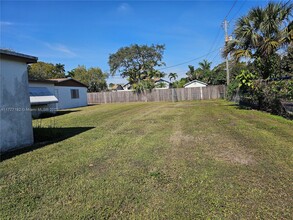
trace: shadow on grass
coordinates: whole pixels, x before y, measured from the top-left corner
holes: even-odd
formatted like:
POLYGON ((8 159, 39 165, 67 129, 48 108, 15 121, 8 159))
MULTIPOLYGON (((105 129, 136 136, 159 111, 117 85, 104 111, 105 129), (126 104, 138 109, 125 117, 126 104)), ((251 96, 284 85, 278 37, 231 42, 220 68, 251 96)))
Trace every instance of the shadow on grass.
POLYGON ((239 104, 236 103, 232 104, 227 104, 223 106, 229 106, 237 108, 235 109, 244 110, 252 110, 253 108, 247 105, 239 104))
POLYGON ((38 118, 33 118, 36 119, 41 119, 53 117, 60 116, 71 113, 78 112, 81 110, 60 110, 58 111, 54 114, 55 113, 45 112, 41 114, 40 115, 38 118))
POLYGON ((79 134, 85 132, 94 128, 95 127, 70 127, 68 128, 35 128, 33 129, 34 133, 34 139, 35 143, 31 146, 30 146, 5 153, 4 152, 1 156, 1 161, 3 161, 14 157, 18 155, 26 153, 46 146, 50 144, 56 143, 79 134))

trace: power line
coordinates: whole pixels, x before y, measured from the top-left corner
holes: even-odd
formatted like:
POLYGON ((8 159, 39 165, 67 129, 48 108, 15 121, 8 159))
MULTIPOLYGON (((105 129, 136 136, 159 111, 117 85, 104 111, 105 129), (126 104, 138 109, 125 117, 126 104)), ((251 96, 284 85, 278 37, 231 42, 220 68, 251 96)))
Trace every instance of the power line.
MULTIPOLYGON (((211 52, 214 47, 216 42, 218 39, 221 32, 221 28, 219 28, 218 32, 215 39, 212 44, 212 46, 210 47, 209 54, 211 52)), ((206 60, 208 56, 207 54, 206 58, 206 60)))
POLYGON ((229 22, 229 23, 232 22, 237 15, 240 11, 247 1, 248 0, 244 0, 238 10, 232 17, 229 22))
POLYGON ((227 18, 236 4, 238 0, 235 0, 233 4, 228 12, 224 18, 224 20, 227 19, 227 18))
POLYGON ((183 65, 188 63, 202 58, 208 55, 213 53, 219 49, 221 48, 219 48, 215 49, 215 50, 203 55, 198 57, 184 62, 170 66, 164 67, 157 70, 162 70, 167 69, 178 66, 183 65))
MULTIPOLYGON (((211 54, 220 49, 221 48, 218 48, 212 51, 212 49, 217 41, 218 38, 221 32, 221 29, 219 28, 218 32, 214 41, 213 42, 213 43, 208 53, 193 59, 186 61, 185 61, 181 63, 170 66, 164 67, 157 70, 163 70, 175 67, 186 64, 193 61, 206 57, 211 54)), ((224 18, 224 20, 227 18, 235 6, 238 0, 234 0, 233 4, 224 18)), ((217 55, 212 59, 214 60, 217 55)), ((216 53, 219 54, 219 53, 220 52, 216 53)))
MULTIPOLYGON (((219 36, 221 32, 221 28, 219 26, 219 29, 215 39, 212 44, 211 48, 210 48, 209 52, 212 51, 213 47, 214 49, 215 43, 216 43, 219 36)), ((227 18, 235 6, 238 0, 234 0, 233 4, 224 18, 224 20, 227 18)), ((207 60, 207 55, 206 58, 207 60)))
POLYGON ((218 51, 218 52, 213 58, 213 59, 211 60, 212 64, 215 59, 220 53, 220 51, 218 51))

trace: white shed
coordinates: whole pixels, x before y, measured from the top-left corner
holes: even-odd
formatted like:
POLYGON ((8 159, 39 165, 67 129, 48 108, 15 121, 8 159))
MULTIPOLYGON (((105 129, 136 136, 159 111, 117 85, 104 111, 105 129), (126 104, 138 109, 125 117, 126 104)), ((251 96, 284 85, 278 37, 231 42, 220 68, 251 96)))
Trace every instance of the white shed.
POLYGON ((70 78, 61 78, 59 79, 51 79, 49 80, 54 82, 55 93, 54 93, 58 100, 58 102, 56 105, 57 109, 65 109, 78 107, 87 106, 87 86, 84 84, 74 79, 70 78))
POLYGON ((9 151, 28 146, 33 144, 33 137, 32 118, 30 110, 29 88, 28 83, 27 64, 37 62, 37 57, 36 57, 0 49, 0 54, 0 124, 0 149, 1 153, 9 151))
POLYGON ((206 83, 196 80, 192 80, 194 81, 191 81, 185 84, 184 87, 185 88, 190 88, 201 87, 205 87, 208 85, 206 83))

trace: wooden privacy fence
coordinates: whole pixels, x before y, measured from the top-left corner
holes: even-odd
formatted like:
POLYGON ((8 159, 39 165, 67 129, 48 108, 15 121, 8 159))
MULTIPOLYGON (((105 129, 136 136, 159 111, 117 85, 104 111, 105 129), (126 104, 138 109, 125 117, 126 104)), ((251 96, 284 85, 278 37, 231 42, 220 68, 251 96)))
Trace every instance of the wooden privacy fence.
POLYGON ((137 94, 132 91, 124 91, 89 93, 87 94, 88 102, 89 104, 112 103, 135 102, 147 102, 176 101, 199 100, 215 99, 224 98, 226 94, 226 87, 223 85, 219 85, 215 86, 211 86, 195 88, 188 88, 166 89, 155 89, 151 92, 147 92, 143 94, 137 94))

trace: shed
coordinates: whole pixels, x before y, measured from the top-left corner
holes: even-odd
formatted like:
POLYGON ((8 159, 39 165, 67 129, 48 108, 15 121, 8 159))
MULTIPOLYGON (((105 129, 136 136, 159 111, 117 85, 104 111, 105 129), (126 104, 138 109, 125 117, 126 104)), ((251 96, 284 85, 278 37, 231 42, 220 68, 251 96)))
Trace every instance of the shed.
POLYGON ((32 119, 30 105, 29 92, 27 68, 27 64, 37 62, 37 57, 0 49, 0 121, 0 147, 1 153, 25 147, 33 144, 33 136, 32 119))
POLYGON ((205 87, 209 84, 207 84, 198 80, 194 80, 192 81, 191 81, 185 84, 184 87, 185 88, 190 88, 201 87, 205 87))

